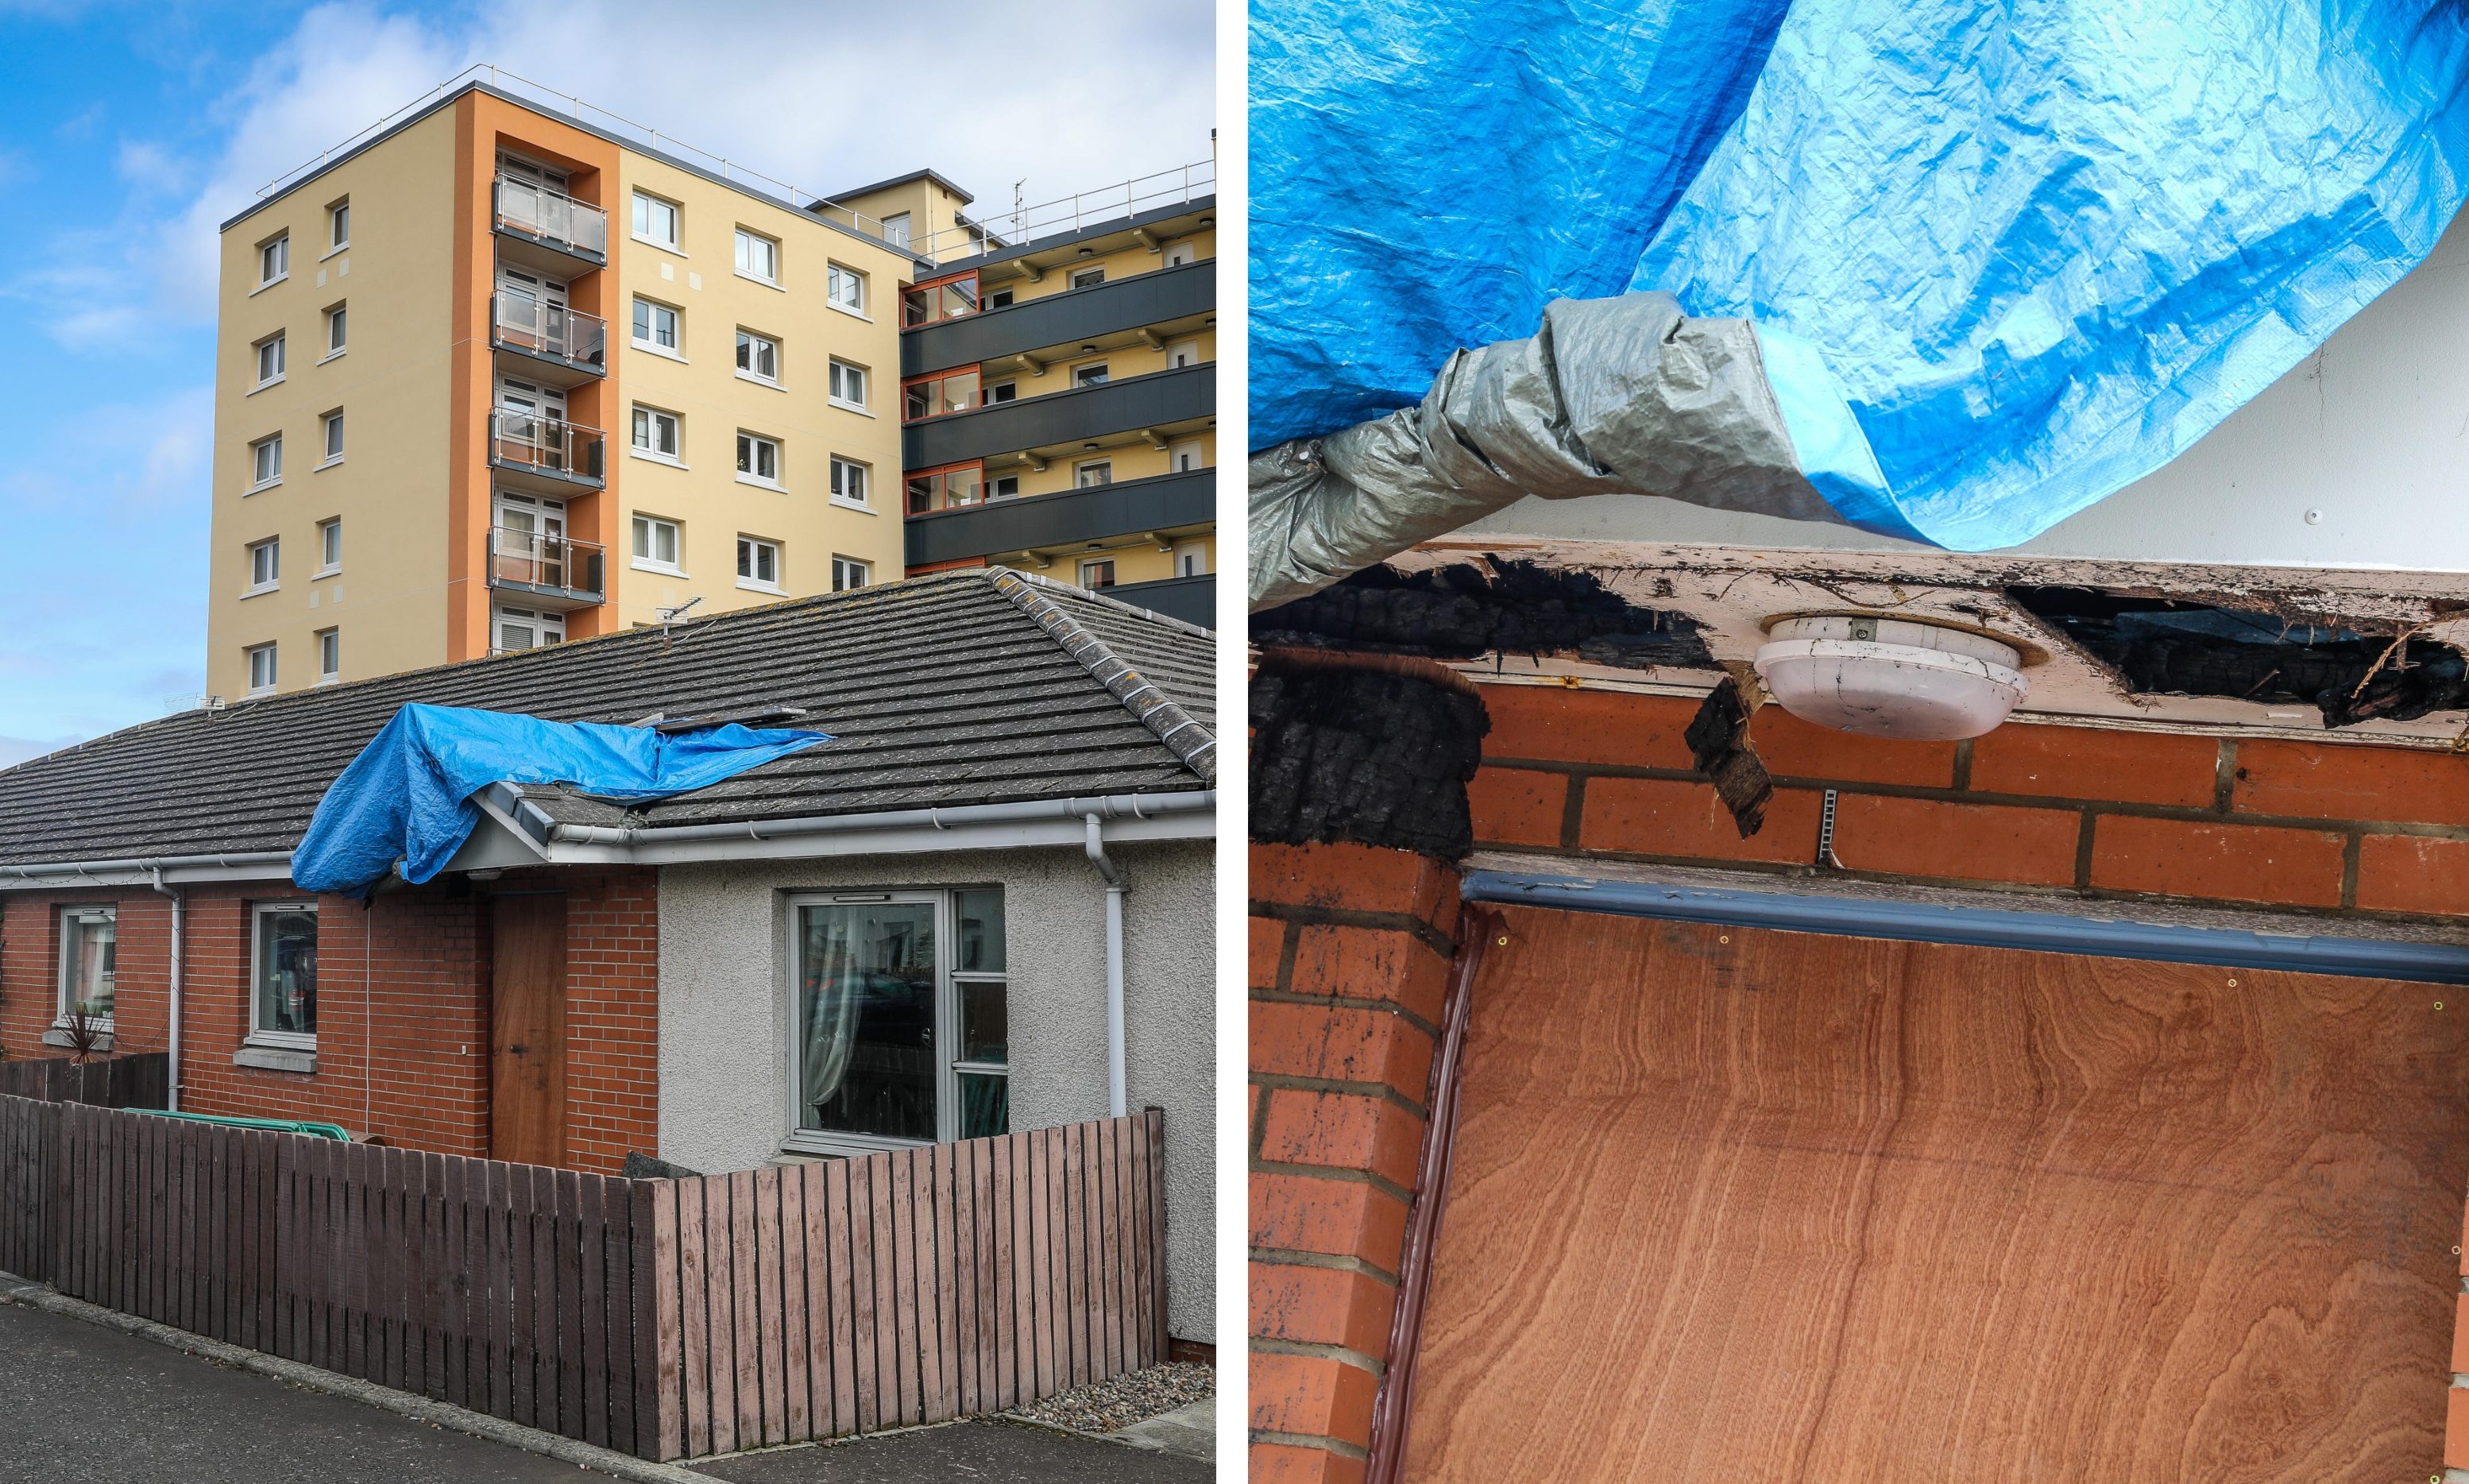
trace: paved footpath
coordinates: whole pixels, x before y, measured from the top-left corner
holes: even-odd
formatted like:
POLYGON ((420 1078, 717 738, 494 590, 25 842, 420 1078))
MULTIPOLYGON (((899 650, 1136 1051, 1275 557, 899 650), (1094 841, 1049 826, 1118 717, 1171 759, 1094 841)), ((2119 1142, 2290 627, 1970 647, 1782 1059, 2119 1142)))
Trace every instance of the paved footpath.
POLYGON ((0 1484, 409 1484, 435 1479, 466 1484, 588 1484, 607 1477, 556 1460, 395 1415, 350 1400, 294 1386, 63 1315, 10 1305, 0 1309, 0 1484))

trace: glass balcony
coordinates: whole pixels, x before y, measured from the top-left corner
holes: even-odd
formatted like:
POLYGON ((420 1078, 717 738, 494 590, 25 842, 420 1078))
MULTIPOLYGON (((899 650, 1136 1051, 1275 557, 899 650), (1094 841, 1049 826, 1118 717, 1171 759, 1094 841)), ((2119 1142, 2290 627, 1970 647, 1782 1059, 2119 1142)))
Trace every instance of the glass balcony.
POLYGON ((493 298, 493 327, 496 345, 571 364, 605 368, 606 325, 602 317, 545 301, 530 292, 501 288, 493 298))
POLYGON ((904 328, 911 328, 976 313, 980 308, 977 274, 971 273, 952 279, 909 289, 903 291, 904 328))
POLYGON ((492 587, 516 590, 539 598, 578 605, 601 602, 604 591, 605 550, 599 544, 574 541, 563 536, 520 527, 492 526, 489 539, 489 580, 492 587))
POLYGON ((573 251, 605 263, 608 236, 606 213, 598 208, 534 182, 499 175, 495 190, 496 225, 542 243, 573 251))
POLYGON ((605 440, 602 430, 532 411, 502 406, 492 409, 490 457, 496 466, 563 482, 587 484, 597 487, 604 483, 605 440))

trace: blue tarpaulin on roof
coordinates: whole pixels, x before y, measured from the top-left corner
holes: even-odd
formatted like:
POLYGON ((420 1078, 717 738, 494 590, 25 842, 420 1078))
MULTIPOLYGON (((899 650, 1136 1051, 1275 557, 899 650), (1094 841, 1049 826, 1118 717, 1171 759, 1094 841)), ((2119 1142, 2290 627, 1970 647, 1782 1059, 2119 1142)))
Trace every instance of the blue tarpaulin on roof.
POLYGON ((1479 7, 1384 0, 1258 0, 1252 11, 1251 410, 1254 448, 1323 435, 1422 400, 1454 351, 1538 334, 1550 302, 1664 290, 1685 315, 1751 320, 1779 412, 1811 484, 1843 521, 1963 550, 2020 543, 2165 462, 2281 375, 2426 256, 2461 203, 2469 166, 2469 8, 2444 0, 1496 0, 1479 7))
POLYGON ((415 884, 434 878, 467 840, 481 817, 473 796, 492 783, 564 784, 593 797, 633 803, 711 786, 768 761, 831 740, 825 732, 727 725, 669 735, 644 727, 552 722, 526 715, 412 703, 404 707, 328 787, 292 859, 291 877, 305 891, 363 894, 399 867, 403 879, 415 884))

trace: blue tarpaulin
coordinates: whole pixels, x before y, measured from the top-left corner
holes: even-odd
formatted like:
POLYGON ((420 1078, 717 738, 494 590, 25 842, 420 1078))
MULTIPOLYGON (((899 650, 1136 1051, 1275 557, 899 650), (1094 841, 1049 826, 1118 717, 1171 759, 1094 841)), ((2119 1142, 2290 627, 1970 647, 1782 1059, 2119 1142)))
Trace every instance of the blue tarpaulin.
POLYGON ((670 735, 642 727, 545 721, 532 716, 415 703, 404 706, 329 786, 292 857, 291 878, 305 891, 363 894, 396 870, 414 885, 433 878, 467 840, 481 817, 473 796, 492 783, 565 784, 597 798, 632 803, 704 788, 786 754, 831 740, 825 732, 796 730, 757 730, 732 724, 670 735))
POLYGON ((1251 438, 1255 449, 1328 433, 1422 399, 1453 351, 1538 334, 1548 302, 1666 290, 1685 314, 1753 321, 1775 399, 1813 485, 1844 521, 1963 550, 2020 543, 2165 462, 2273 381, 2426 256, 2461 203, 2469 169, 2469 9, 2440 0, 1498 0, 1479 7, 1394 0, 1258 0, 1252 9, 1251 438))

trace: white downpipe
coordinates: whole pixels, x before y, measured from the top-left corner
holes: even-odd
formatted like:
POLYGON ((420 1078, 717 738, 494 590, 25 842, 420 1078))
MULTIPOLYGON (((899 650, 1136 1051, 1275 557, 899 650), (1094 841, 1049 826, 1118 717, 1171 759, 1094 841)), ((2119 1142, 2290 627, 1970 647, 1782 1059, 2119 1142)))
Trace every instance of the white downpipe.
POLYGON ((184 927, 184 893, 164 883, 161 867, 154 868, 153 891, 170 897, 172 917, 169 960, 168 1112, 180 1110, 182 1054, 184 927))
POLYGON ((1109 1117, 1121 1118, 1127 1113, 1123 948, 1123 902, 1128 887, 1116 864, 1106 854, 1098 814, 1085 814, 1085 853, 1107 884, 1105 938, 1109 1097, 1109 1117))

